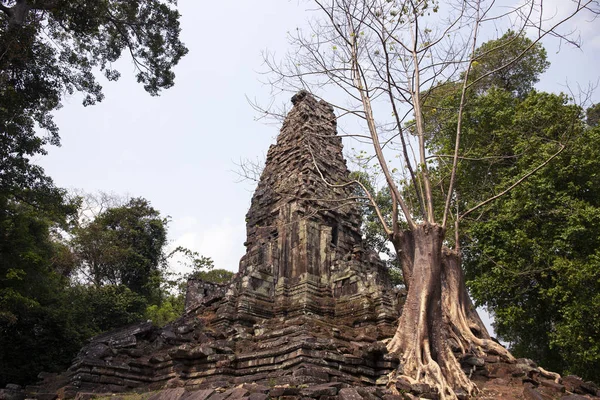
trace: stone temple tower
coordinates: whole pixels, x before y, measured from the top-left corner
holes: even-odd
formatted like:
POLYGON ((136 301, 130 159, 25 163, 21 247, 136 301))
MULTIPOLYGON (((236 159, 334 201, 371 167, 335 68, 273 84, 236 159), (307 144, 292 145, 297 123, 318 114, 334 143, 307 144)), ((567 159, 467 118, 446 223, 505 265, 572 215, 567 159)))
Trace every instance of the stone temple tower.
POLYGON ((342 139, 336 135, 336 119, 331 106, 323 101, 318 101, 304 90, 292 98, 293 107, 283 125, 276 144, 269 149, 264 170, 247 214, 247 251, 240 263, 240 273, 246 277, 248 287, 262 287, 266 289, 264 294, 275 299, 272 315, 290 315, 309 311, 318 314, 333 315, 331 279, 341 267, 344 260, 360 257, 364 251, 361 244, 360 225, 361 219, 354 200, 353 186, 347 185, 349 172, 342 154, 342 139))
POLYGON ((356 196, 351 185, 341 186, 348 181, 349 172, 343 159, 341 138, 336 135, 336 119, 331 106, 303 91, 291 98, 294 106, 286 118, 276 143, 269 149, 265 167, 247 215, 247 252, 240 262, 240 273, 244 273, 250 268, 262 271, 272 271, 275 279, 296 280, 308 275, 330 278, 332 264, 361 244, 360 225, 360 216, 352 198, 356 196))
POLYGON ((235 316, 238 322, 253 323, 261 319, 276 317, 290 317, 308 314, 325 317, 350 318, 390 323, 397 315, 386 269, 373 251, 364 248, 360 231, 361 218, 355 200, 357 188, 349 184, 349 172, 342 154, 342 142, 336 131, 336 119, 332 107, 326 102, 317 100, 307 92, 301 91, 292 98, 293 107, 283 124, 276 144, 271 146, 268 152, 266 163, 246 217, 247 227, 246 253, 241 259, 238 277, 239 283, 235 288, 228 307, 223 308, 223 315, 235 316))

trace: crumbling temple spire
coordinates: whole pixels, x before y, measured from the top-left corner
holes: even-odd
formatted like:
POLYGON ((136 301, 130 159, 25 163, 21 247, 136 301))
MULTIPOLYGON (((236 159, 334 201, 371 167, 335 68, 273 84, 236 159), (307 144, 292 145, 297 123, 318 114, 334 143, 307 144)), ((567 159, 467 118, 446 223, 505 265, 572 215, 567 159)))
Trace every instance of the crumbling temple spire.
POLYGON ((247 252, 240 262, 240 273, 244 273, 250 265, 259 270, 272 270, 276 280, 280 278, 294 279, 306 274, 329 278, 334 261, 352 252, 353 248, 361 245, 360 224, 361 219, 355 201, 355 187, 343 184, 348 182, 349 172, 342 154, 342 140, 336 133, 336 119, 332 107, 324 101, 318 101, 306 91, 301 91, 292 98, 293 107, 284 122, 276 144, 271 146, 268 152, 265 166, 247 214, 247 252))
MULTIPOLYGON (((222 307, 220 315, 224 324, 229 324, 234 317, 238 323, 252 324, 263 319, 308 315, 378 321, 388 326, 393 322, 397 312, 386 268, 373 250, 365 248, 360 231, 361 217, 356 200, 356 187, 350 184, 350 174, 342 153, 342 140, 337 134, 337 125, 333 107, 324 101, 319 101, 306 91, 301 91, 292 98, 293 107, 285 119, 276 143, 268 151, 266 163, 246 217, 247 234, 246 251, 240 262, 237 286, 231 290, 230 301, 222 307)), ((192 309, 206 295, 194 295, 194 285, 203 284, 191 282, 188 291, 187 310, 192 309)))

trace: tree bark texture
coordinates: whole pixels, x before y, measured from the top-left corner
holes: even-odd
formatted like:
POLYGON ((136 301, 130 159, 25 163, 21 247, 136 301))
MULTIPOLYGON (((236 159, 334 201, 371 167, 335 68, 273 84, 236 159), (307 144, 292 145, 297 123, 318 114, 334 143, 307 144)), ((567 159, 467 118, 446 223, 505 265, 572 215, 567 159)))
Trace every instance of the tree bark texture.
POLYGON ((468 295, 458 255, 453 251, 443 246, 444 230, 439 224, 422 223, 412 230, 403 232, 393 238, 393 243, 402 262, 402 268, 408 292, 396 334, 388 345, 388 350, 400 357, 400 367, 396 374, 414 383, 426 383, 438 393, 441 399, 457 399, 457 393, 474 394, 478 390, 461 368, 459 359, 467 355, 482 356, 489 353, 511 358, 510 353, 491 339, 468 295))
POLYGON ((449 335, 448 339, 454 351, 459 351, 464 355, 470 353, 477 356, 492 355, 498 355, 507 360, 513 359, 512 355, 502 346, 492 340, 468 294, 460 261, 459 255, 453 250, 443 246, 442 251, 442 308, 444 316, 444 322, 449 330, 449 335))

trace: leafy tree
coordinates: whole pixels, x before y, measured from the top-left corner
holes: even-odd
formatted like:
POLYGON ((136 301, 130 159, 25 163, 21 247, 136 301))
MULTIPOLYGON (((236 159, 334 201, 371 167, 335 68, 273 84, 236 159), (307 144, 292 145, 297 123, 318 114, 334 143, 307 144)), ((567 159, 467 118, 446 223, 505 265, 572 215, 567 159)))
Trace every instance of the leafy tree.
POLYGON ((228 272, 211 271, 214 263, 211 259, 180 246, 166 254, 168 218, 163 218, 145 199, 133 198, 122 204, 113 196, 101 194, 97 196, 86 196, 86 206, 79 213, 79 226, 72 231, 71 243, 79 265, 80 277, 84 278, 80 288, 79 297, 87 298, 86 303, 91 305, 87 310, 90 320, 84 323, 96 333, 121 326, 142 319, 151 319, 156 325, 161 326, 179 317, 184 310, 185 279, 169 271, 168 262, 176 255, 183 255, 184 265, 193 269, 192 274, 204 274, 213 279, 226 279, 228 272), (108 313, 102 310, 115 310, 108 313))
MULTIPOLYGON (((0 239, 0 386, 8 382, 26 383, 34 378, 40 370, 63 369, 86 338, 100 331, 142 317, 148 300, 125 286, 88 287, 77 285, 69 287, 69 279, 77 262, 70 249, 59 238, 60 232, 70 231, 66 221, 74 215, 75 205, 66 201, 64 191, 58 189, 40 167, 30 163, 33 156, 46 153, 44 145, 59 145, 58 128, 52 119, 52 112, 60 107, 63 94, 82 93, 84 106, 103 100, 102 90, 93 73, 96 67, 110 80, 118 80, 119 74, 112 66, 124 52, 133 58, 138 80, 152 96, 173 85, 173 68, 188 51, 180 41, 179 15, 172 0, 124 1, 0 0, 0 239), (43 137, 35 134, 36 125, 48 133, 43 137), (105 313, 111 309, 118 311, 111 317, 105 313)), ((152 271, 146 276, 139 270, 157 263, 152 257, 152 242, 138 244, 147 252, 137 256, 124 251, 120 254, 137 269, 120 273, 118 277, 147 296, 154 295, 160 285, 158 274, 152 271)), ((160 242, 160 224, 150 223, 156 240, 160 242)), ((133 239, 141 227, 131 227, 129 239, 133 239)))
MULTIPOLYGON (((598 290, 593 254, 598 236, 592 222, 598 210, 593 186, 599 166, 594 158, 596 134, 595 130, 584 130, 581 108, 570 104, 567 96, 536 92, 531 89, 538 76, 531 75, 528 82, 520 80, 519 86, 530 89, 517 91, 509 80, 505 87, 493 85, 474 91, 468 99, 469 106, 462 119, 461 157, 457 177, 455 206, 465 211, 513 185, 516 177, 523 176, 555 154, 558 143, 565 143, 565 149, 550 163, 502 198, 461 220, 462 232, 460 242, 469 285, 476 301, 487 306, 495 315, 497 332, 500 338, 510 343, 513 354, 530 358, 555 371, 575 373, 590 378, 598 375, 598 351, 600 332, 594 324, 579 324, 577 317, 596 318, 593 292, 598 290), (575 231, 581 236, 576 239, 570 237, 575 231)), ((460 89, 450 82, 433 97, 429 98, 424 116, 430 133, 427 143, 431 152, 441 155, 453 152, 460 89)), ((449 174, 449 167, 441 163, 431 174, 442 182, 449 174)), ((487 48, 501 46, 504 37, 481 46, 487 48)), ((545 53, 537 49, 540 62, 545 60, 545 53)), ((434 190, 434 197, 441 201, 443 193, 434 190)), ((530 46, 525 39, 521 44, 524 48, 530 46)))
POLYGON ((229 282, 233 278, 234 274, 233 272, 223 269, 211 269, 207 271, 197 271, 188 276, 193 279, 201 279, 208 282, 217 283, 225 283, 229 282))
POLYGON ((160 297, 160 286, 166 263, 164 248, 167 243, 167 219, 160 216, 159 212, 152 207, 147 200, 140 198, 133 198, 124 206, 107 209, 88 224, 75 230, 72 242, 76 253, 80 260, 83 273, 91 283, 99 287, 105 285, 122 285, 152 301, 157 301, 160 297))
POLYGON ((26 96, 39 103, 31 107, 32 112, 40 113, 31 119, 41 123, 48 118, 48 111, 58 106, 63 92, 81 91, 85 96, 84 105, 92 104, 103 99, 101 88, 91 71, 97 66, 109 80, 117 80, 120 74, 111 67, 125 52, 132 57, 137 72, 137 79, 151 95, 157 95, 160 91, 173 85, 175 76, 172 69, 188 51, 180 40, 179 14, 175 8, 176 0, 138 0, 125 2, 110 0, 76 1, 56 0, 3 0, 0 4, 0 23, 2 28, 0 69, 2 78, 7 87, 4 94, 15 96, 25 101, 26 96))
POLYGON ((44 144, 58 145, 60 141, 58 129, 52 118, 52 111, 60 108, 63 95, 79 92, 84 96, 83 105, 91 105, 103 99, 102 89, 92 72, 98 68, 110 80, 118 80, 119 72, 112 65, 125 53, 132 57, 137 73, 137 79, 152 96, 174 84, 173 68, 188 51, 180 40, 179 14, 174 7, 175 0, 146 0, 126 1, 104 0, 83 1, 53 0, 0 0, 0 192, 13 192, 20 187, 52 186, 40 167, 31 164, 30 157, 45 153, 44 144), (35 125, 48 132, 46 137, 36 136, 35 125))
POLYGON ((133 291, 124 285, 106 285, 101 287, 90 285, 75 285, 65 290, 71 297, 72 319, 77 322, 79 330, 85 338, 107 331, 115 329, 144 320, 148 301, 145 297, 133 291))
MULTIPOLYGON (((523 7, 499 11, 494 3, 459 1, 450 4, 437 1, 403 2, 352 0, 314 0, 320 18, 306 30, 298 29, 289 35, 294 48, 282 62, 267 54, 265 61, 272 74, 273 89, 289 90, 309 89, 319 92, 330 85, 344 96, 342 101, 334 106, 365 129, 352 135, 372 144, 372 159, 378 163, 391 197, 392 214, 389 220, 381 211, 373 193, 359 181, 381 225, 401 261, 403 276, 408 293, 396 333, 387 346, 389 352, 397 354, 401 365, 395 376, 430 385, 441 399, 454 399, 476 394, 477 388, 460 367, 460 359, 468 354, 480 357, 488 353, 499 354, 508 361, 514 357, 490 338, 468 295, 462 269, 461 224, 464 219, 482 211, 494 201, 505 195, 560 156, 577 127, 578 118, 570 124, 538 127, 534 123, 540 116, 534 113, 522 129, 534 133, 530 148, 540 147, 538 154, 516 152, 493 154, 496 159, 517 157, 514 172, 525 172, 504 181, 501 190, 475 204, 477 196, 458 191, 465 159, 463 137, 470 123, 486 123, 485 119, 467 119, 472 110, 473 93, 502 90, 510 93, 509 98, 523 96, 528 92, 527 80, 547 66, 538 56, 526 61, 528 66, 520 70, 511 67, 529 53, 536 52, 535 44, 547 35, 562 36, 554 29, 580 12, 600 12, 595 2, 567 2, 565 17, 548 29, 543 25, 543 11, 532 1, 523 7), (481 34, 489 24, 491 30, 507 23, 513 28, 504 38, 506 46, 492 46, 479 53, 481 34), (446 92, 457 100, 445 114, 452 124, 440 119, 434 129, 427 119, 428 113, 437 109, 427 104, 429 98, 446 98, 446 92), (450 152, 428 152, 428 142, 437 129, 452 131, 450 152), (523 51, 512 51, 512 44, 528 43, 516 33, 532 27, 535 35, 523 51), (494 69, 477 68, 486 60, 494 69), (474 202, 468 209, 462 206, 462 201, 474 202), (444 7, 443 19, 435 14, 444 7), (511 69, 515 74, 501 75, 511 69)), ((536 101, 555 101, 541 96, 536 101)), ((470 188, 470 192, 479 192, 478 185, 470 188)), ((521 145, 529 146, 528 140, 520 140, 521 145)), ((500 177, 509 177, 499 170, 500 177)), ((490 141, 494 136, 480 139, 490 141)))
POLYGON ((539 81, 539 77, 549 66, 545 49, 539 43, 535 43, 530 39, 509 29, 501 38, 483 43, 475 52, 469 78, 472 82, 478 79, 477 89, 483 91, 495 86, 521 98, 533 89, 534 84, 539 81))
MULTIPOLYGON (((131 199, 123 205, 116 205, 104 195, 101 202, 115 206, 105 208, 92 219, 79 219, 79 224, 68 223, 77 215, 76 208, 82 204, 67 203, 65 192, 55 190, 59 198, 47 197, 30 189, 24 191, 29 199, 36 200, 30 204, 12 197, 0 197, 0 329, 0 386, 10 382, 25 384, 33 382, 40 371, 60 371, 65 369, 86 340, 95 335, 149 318, 157 325, 163 325, 179 317, 183 310, 184 296, 182 291, 175 290, 182 281, 173 278, 166 269, 167 257, 165 253, 167 220, 144 199, 131 199), (81 270, 90 281, 81 281, 81 270)), ((212 267, 212 260, 180 247, 175 253, 183 252, 192 256, 197 271, 201 272, 203 267, 212 267)))
POLYGON ((592 127, 596 127, 600 121, 600 103, 598 103, 588 108, 586 112, 587 119, 586 121, 588 125, 592 127))
MULTIPOLYGON (((553 163, 514 190, 506 199, 495 204, 477 219, 469 223, 465 241, 465 266, 474 297, 494 311, 498 336, 509 342, 515 354, 531 358, 558 372, 573 373, 594 380, 600 373, 600 307, 600 276, 598 265, 600 203, 598 190, 600 165, 597 159, 600 129, 587 129, 573 138, 567 150, 553 163)), ((551 115, 538 104, 533 109, 526 106, 522 111, 527 114, 540 113, 551 115)))
POLYGON ((69 249, 59 238, 61 231, 68 230, 76 209, 76 204, 67 200, 65 191, 57 188, 41 168, 30 163, 29 157, 42 152, 44 141, 33 134, 14 128, 28 118, 28 113, 19 108, 19 100, 10 93, 12 89, 4 85, 4 81, 0 78, 0 136, 0 387, 9 382, 23 383, 30 382, 42 370, 53 370, 70 362, 76 347, 81 344, 81 338, 70 321, 68 308, 62 306, 64 298, 63 291, 75 266, 75 262, 69 249))
MULTIPOLYGON (((75 350, 81 343, 81 338, 74 325, 70 323, 70 309, 63 306, 66 299, 63 291, 74 264, 66 247, 55 240, 53 232, 57 226, 65 226, 66 211, 74 209, 64 204, 52 204, 37 197, 33 205, 4 196, 0 196, 0 386, 10 383, 28 383, 42 370, 52 371, 69 363, 75 350)), ((35 198, 34 194, 28 193, 27 198, 35 198)))
POLYGON ((145 317, 153 322, 154 325, 161 327, 178 318, 182 315, 185 307, 185 298, 184 293, 180 293, 176 294, 171 294, 162 300, 160 305, 156 304, 148 306, 145 311, 145 317))

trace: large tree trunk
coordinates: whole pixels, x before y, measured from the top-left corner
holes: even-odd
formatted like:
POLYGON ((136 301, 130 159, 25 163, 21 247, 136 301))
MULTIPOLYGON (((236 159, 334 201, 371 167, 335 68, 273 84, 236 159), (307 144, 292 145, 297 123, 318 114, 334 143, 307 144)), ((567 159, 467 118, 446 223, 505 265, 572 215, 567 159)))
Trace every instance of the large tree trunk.
POLYGON ((394 245, 402 262, 403 273, 408 292, 403 310, 395 336, 388 345, 388 350, 400 356, 400 367, 397 373, 412 383, 427 383, 438 393, 441 399, 457 399, 457 393, 473 394, 478 390, 461 368, 458 358, 470 354, 481 357, 486 351, 512 358, 505 349, 491 340, 468 295, 458 256, 451 250, 443 247, 444 232, 440 225, 426 223, 417 226, 414 230, 402 232, 398 237, 393 238, 394 245))
POLYGON ((512 355, 503 347, 491 339, 468 294, 465 283, 464 276, 460 263, 460 256, 453 250, 443 246, 442 251, 442 308, 444 316, 444 322, 448 328, 449 340, 453 350, 463 355, 470 353, 480 357, 487 354, 502 356, 505 360, 513 359, 512 355))

